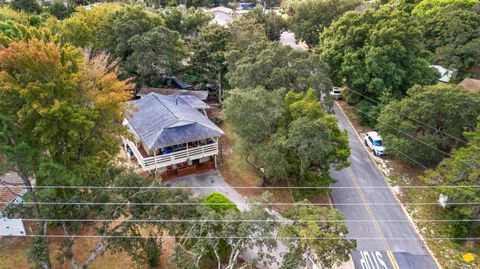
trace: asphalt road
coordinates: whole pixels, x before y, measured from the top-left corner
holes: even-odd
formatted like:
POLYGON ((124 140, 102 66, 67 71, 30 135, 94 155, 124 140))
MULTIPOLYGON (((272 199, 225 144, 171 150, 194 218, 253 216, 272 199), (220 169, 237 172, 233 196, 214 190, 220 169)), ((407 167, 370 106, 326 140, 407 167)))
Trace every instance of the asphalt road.
POLYGON ((382 175, 370 158, 363 142, 359 140, 348 120, 335 103, 334 112, 339 121, 339 128, 347 130, 351 151, 349 159, 351 166, 339 171, 331 171, 332 176, 338 181, 332 186, 339 186, 358 187, 350 189, 333 189, 331 196, 334 206, 344 213, 349 233, 348 238, 366 238, 357 240, 357 252, 352 255, 356 264, 367 261, 373 257, 372 263, 378 266, 363 266, 358 268, 372 268, 431 269, 438 268, 410 223, 405 213, 389 189, 370 189, 362 187, 375 186, 388 186, 382 175), (389 261, 385 263, 385 267, 380 263, 374 263, 375 254, 389 261), (392 203, 395 205, 368 205, 373 203, 392 203), (370 220, 367 222, 348 222, 348 220, 370 220), (382 222, 382 220, 399 220, 399 222, 382 222), (359 205, 338 205, 346 203, 350 204, 354 203, 359 205), (394 259, 387 255, 392 254, 394 259), (397 238, 410 238, 401 240, 397 238))

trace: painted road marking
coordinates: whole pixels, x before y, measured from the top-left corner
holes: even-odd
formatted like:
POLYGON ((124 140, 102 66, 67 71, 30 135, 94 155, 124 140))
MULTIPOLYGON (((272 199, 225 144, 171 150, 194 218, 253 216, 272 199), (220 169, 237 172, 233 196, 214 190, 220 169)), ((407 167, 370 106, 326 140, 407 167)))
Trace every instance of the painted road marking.
POLYGON ((392 251, 388 250, 387 253, 394 268, 396 269, 400 269, 392 251))
POLYGON ((376 219, 369 205, 368 205, 366 197, 362 190, 357 178, 352 172, 350 168, 346 168, 353 182, 357 188, 356 189, 370 217, 373 221, 374 227, 377 231, 384 245, 386 250, 390 250, 388 243, 385 239, 383 233, 380 228, 376 219))
POLYGON ((356 269, 396 269, 389 258, 387 252, 383 251, 353 251, 352 254, 353 261, 356 269))

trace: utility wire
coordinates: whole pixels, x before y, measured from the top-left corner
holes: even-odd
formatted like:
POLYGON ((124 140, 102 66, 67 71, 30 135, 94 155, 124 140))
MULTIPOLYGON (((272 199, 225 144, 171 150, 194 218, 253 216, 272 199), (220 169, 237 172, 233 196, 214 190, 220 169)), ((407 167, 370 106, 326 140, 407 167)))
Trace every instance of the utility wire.
MULTIPOLYGON (((93 185, 89 186, 73 185, 54 185, 50 186, 34 186, 33 189, 88 189, 92 190, 96 189, 109 190, 136 189, 134 190, 148 189, 152 190, 159 189, 173 190, 182 189, 260 189, 264 190, 273 189, 271 190, 280 189, 389 189, 393 188, 406 189, 429 189, 458 188, 480 188, 480 185, 447 185, 443 186, 433 185, 432 186, 426 185, 408 185, 386 186, 310 186, 294 186, 290 187, 284 186, 268 186, 264 187, 258 186, 103 186, 93 185)), ((4 188, 8 188, 8 186, 0 185, 0 189, 4 188)))
MULTIPOLYGON (((399 132, 419 142, 439 152, 450 157, 453 157, 453 155, 435 147, 411 135, 396 128, 391 125, 377 119, 370 115, 369 115, 366 113, 353 106, 351 107, 356 110, 358 112, 367 116, 368 117, 376 119, 377 121, 382 123, 399 132)), ((461 161, 463 163, 468 166, 469 166, 474 169, 478 169, 467 162, 461 161)))
MULTIPOLYGON (((469 143, 469 142, 450 134, 446 132, 436 128, 424 122, 409 116, 397 110, 391 108, 385 107, 387 109, 394 111, 403 116, 414 121, 432 129, 436 131, 444 134, 458 141, 466 144, 472 146, 476 146, 469 143)), ((348 90, 354 92, 359 95, 369 100, 378 104, 383 105, 380 102, 359 92, 349 88, 348 90)))
MULTIPOLYGON (((156 236, 144 235, 146 236, 138 235, 76 235, 51 235, 32 234, 28 235, 23 235, 20 237, 32 237, 55 238, 95 238, 104 239, 121 238, 144 239, 152 238, 175 239, 248 239, 253 240, 264 239, 287 240, 343 240, 347 239, 352 240, 422 240, 480 240, 480 237, 425 237, 421 239, 418 237, 388 237, 384 238, 376 237, 293 237, 269 236, 259 237, 251 236, 253 237, 231 236, 209 236, 211 237, 203 236, 156 236)), ((10 235, 13 236, 18 236, 16 235, 10 235)))
MULTIPOLYGON (((20 219, 25 222, 114 222, 147 223, 201 223, 205 222, 220 223, 263 223, 261 222, 270 223, 362 223, 377 222, 392 223, 411 222, 407 219, 398 219, 392 220, 386 219, 374 220, 370 219, 350 220, 319 219, 309 220, 302 219, 298 220, 284 219, 247 219, 243 220, 233 219, 127 219, 123 220, 117 219, 37 219, 20 219)), ((462 222, 480 222, 480 219, 416 219, 418 220, 413 219, 412 222, 425 223, 439 223, 462 222)))
MULTIPOLYGON (((165 206, 169 205, 174 206, 184 206, 204 204, 203 202, 176 202, 178 203, 170 202, 59 202, 45 201, 43 202, 23 202, 18 204, 27 205, 93 205, 91 206, 100 205, 118 205, 145 206, 165 206)), ((328 203, 270 203, 247 202, 243 203, 237 203, 238 204, 260 205, 263 206, 290 206, 288 205, 297 206, 328 206, 332 204, 328 203)), ((393 202, 381 202, 379 203, 334 203, 335 206, 363 206, 367 205, 378 206, 399 206, 401 203, 393 202)), ((405 202, 404 205, 439 205, 439 202, 405 202)), ((448 202, 447 205, 480 205, 480 202, 448 202)), ((207 203, 210 205, 231 205, 236 203, 232 202, 227 202, 223 203, 207 203)), ((0 204, 8 204, 11 202, 0 202, 0 204)))

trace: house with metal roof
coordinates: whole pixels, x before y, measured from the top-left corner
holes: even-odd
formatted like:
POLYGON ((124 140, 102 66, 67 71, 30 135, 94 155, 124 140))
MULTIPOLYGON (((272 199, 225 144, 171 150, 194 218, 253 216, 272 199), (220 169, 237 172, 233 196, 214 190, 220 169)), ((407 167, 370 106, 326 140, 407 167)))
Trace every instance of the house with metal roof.
POLYGON ((27 191, 26 187, 18 174, 14 171, 10 170, 0 176, 0 236, 26 236, 26 231, 22 220, 14 217, 16 216, 8 217, 4 210, 11 205, 19 204, 23 202, 23 196, 27 191))
POLYGON ((134 158, 144 171, 148 171, 165 175, 183 175, 193 173, 199 168, 215 168, 218 152, 218 138, 224 134, 222 130, 209 120, 206 115, 197 109, 208 109, 208 105, 195 96, 177 95, 168 96, 156 93, 151 93, 139 99, 130 101, 128 105, 129 112, 124 122, 132 134, 130 139, 124 138, 124 148, 130 158, 134 158))

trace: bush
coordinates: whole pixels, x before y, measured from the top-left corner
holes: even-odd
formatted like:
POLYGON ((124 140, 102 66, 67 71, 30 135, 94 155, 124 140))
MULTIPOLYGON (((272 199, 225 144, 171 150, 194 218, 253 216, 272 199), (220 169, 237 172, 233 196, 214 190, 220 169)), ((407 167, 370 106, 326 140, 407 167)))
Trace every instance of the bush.
POLYGON ((377 123, 377 119, 380 113, 380 107, 366 100, 362 100, 355 106, 357 110, 356 114, 359 121, 361 125, 367 125, 373 128, 375 127, 377 123))
POLYGON ((361 100, 361 96, 355 92, 347 88, 342 93, 342 95, 345 101, 350 105, 355 105, 361 100))
POLYGON ((204 204, 209 208, 222 215, 226 213, 231 210, 239 211, 236 205, 229 199, 224 195, 220 193, 214 192, 204 198, 204 204))
MULTIPOLYGON (((456 221, 451 223, 449 233, 451 238, 466 238, 471 236, 470 231, 472 231, 473 226, 473 222, 467 221, 456 221)), ((470 219, 468 215, 461 213, 463 212, 454 211, 452 217, 451 215, 451 219, 460 220, 466 219, 464 220, 470 219)), ((457 239, 453 239, 457 243, 461 243, 465 241, 466 240, 457 239)))
POLYGON ((151 233, 150 236, 147 240, 146 245, 147 264, 152 267, 156 266, 160 263, 159 257, 161 254, 161 248, 158 244, 154 237, 153 238, 151 233))

